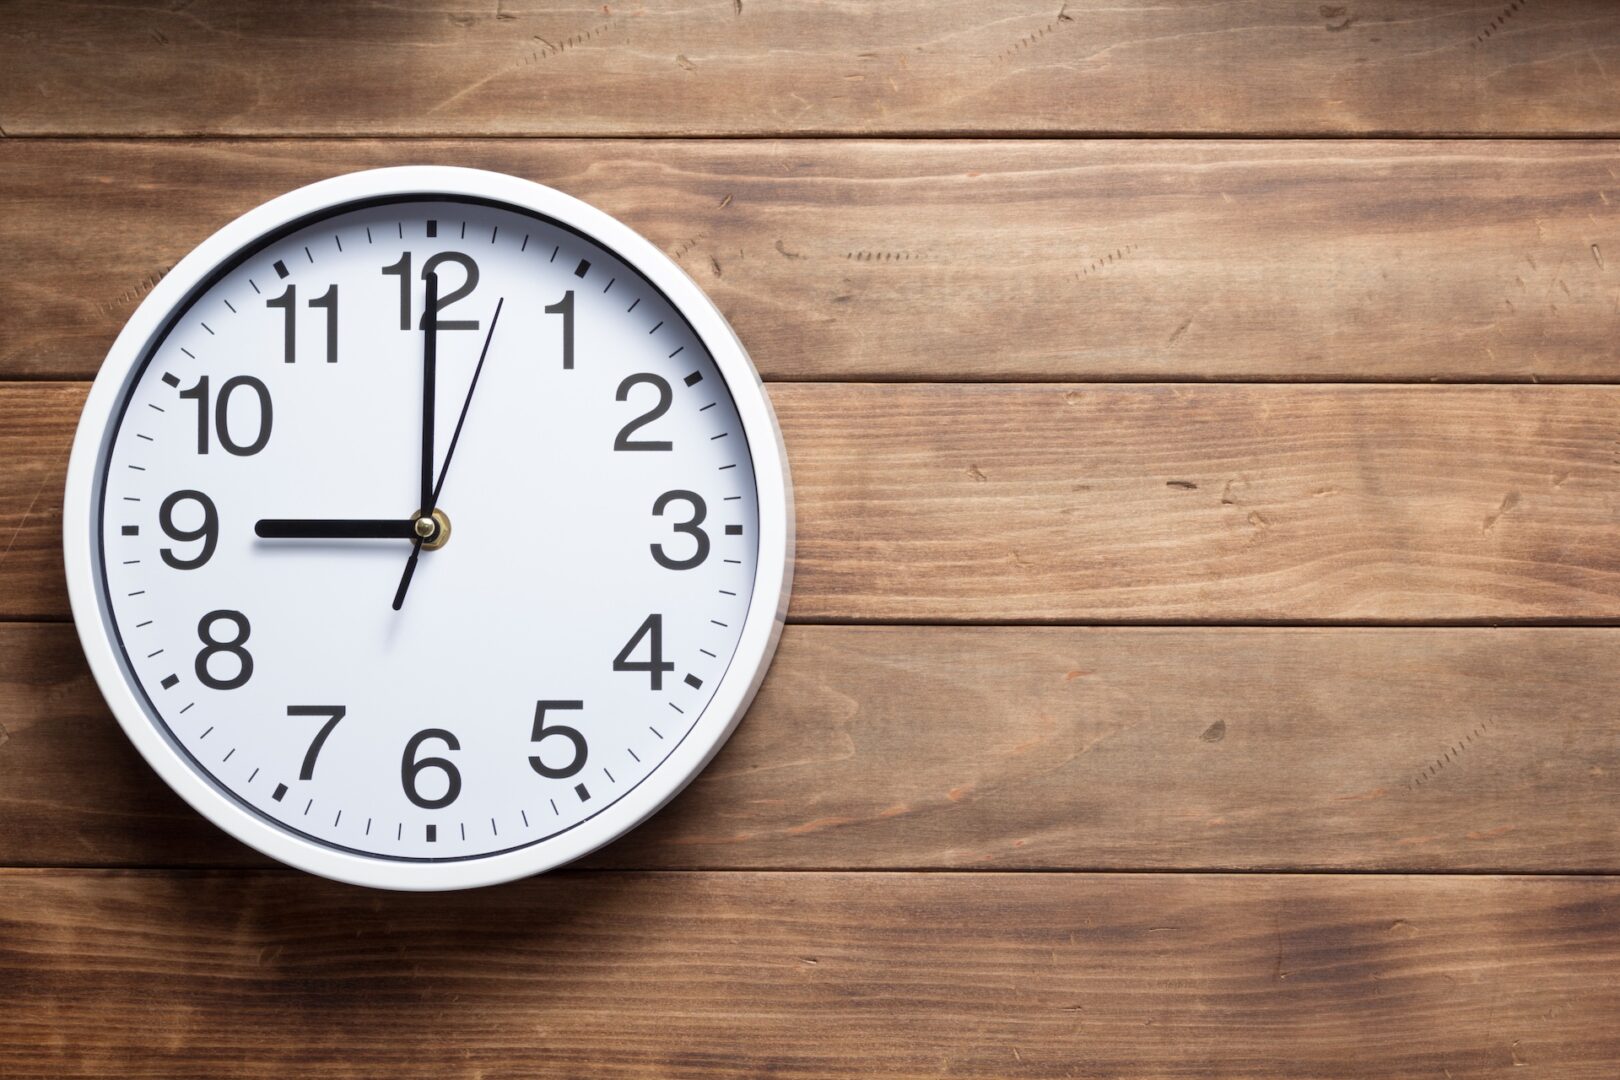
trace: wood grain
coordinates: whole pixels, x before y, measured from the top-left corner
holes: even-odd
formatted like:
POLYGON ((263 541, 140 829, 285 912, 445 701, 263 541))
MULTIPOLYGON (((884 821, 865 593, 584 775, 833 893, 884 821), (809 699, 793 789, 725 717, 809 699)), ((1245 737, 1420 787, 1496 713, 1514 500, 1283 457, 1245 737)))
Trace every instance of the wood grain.
MULTIPOLYGON (((1620 620, 1620 387, 773 384, 770 394, 780 416, 794 476, 799 525, 792 617, 820 621, 1317 621, 1620 620)), ((67 613, 60 566, 56 499, 82 384, 0 384, 0 443, 10 467, 0 472, 0 534, 12 537, 0 567, 0 617, 58 619, 67 613)))
POLYGON ((1596 878, 1461 878, 830 874, 567 874, 465 895, 378 894, 292 876, 0 871, 0 976, 9 991, 0 1020, 0 1067, 9 1074, 175 1076, 794 1076, 1263 1077, 1277 1076, 1611 1076, 1620 1047, 1620 881, 1596 878))
MULTIPOLYGON (((1207 869, 1611 871, 1620 866, 1620 744, 1610 703, 1620 696, 1620 631, 1605 629, 1130 629, 790 626, 760 698, 719 757, 669 809, 588 861, 594 868, 785 868, 1207 869)), ((171 795, 129 745, 89 680, 72 627, 60 625, 0 624, 0 863, 10 865, 222 866, 266 864, 171 795)))
POLYGON ((166 10, 146 3, 11 3, 0 29, 0 124, 8 134, 656 135, 792 133, 909 134, 1419 133, 1615 133, 1620 126, 1620 12, 1603 0, 1566 0, 1562 3, 1368 0, 1347 5, 1248 0, 1235 3, 970 0, 828 5, 810 0, 585 4, 508 0, 476 10, 446 2, 378 6, 356 0, 250 5, 211 0, 166 10))
POLYGON ((259 202, 328 174, 406 162, 473 165, 533 178, 583 197, 631 224, 676 258, 723 308, 768 379, 1029 380, 1193 379, 1617 381, 1620 368, 1620 143, 846 142, 78 142, 18 142, 0 157, 0 242, 19 269, 0 278, 0 376, 90 378, 120 327, 164 271, 204 237, 259 202))

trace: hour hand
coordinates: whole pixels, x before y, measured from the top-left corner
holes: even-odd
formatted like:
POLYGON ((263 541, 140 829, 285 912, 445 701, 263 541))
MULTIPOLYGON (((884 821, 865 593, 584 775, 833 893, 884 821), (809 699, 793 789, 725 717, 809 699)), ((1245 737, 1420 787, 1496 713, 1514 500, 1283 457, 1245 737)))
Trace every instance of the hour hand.
POLYGON ((259 538, 280 539, 395 539, 412 540, 420 539, 412 519, 296 519, 259 519, 255 526, 255 533, 259 538))

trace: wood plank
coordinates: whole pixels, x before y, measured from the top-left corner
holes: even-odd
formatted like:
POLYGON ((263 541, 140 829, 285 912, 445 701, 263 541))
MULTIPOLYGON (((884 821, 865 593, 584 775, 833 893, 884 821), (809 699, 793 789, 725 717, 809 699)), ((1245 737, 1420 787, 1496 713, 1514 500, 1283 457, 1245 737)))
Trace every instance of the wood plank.
MULTIPOLYGON (((1202 869, 1620 871, 1620 836, 1612 811, 1620 794, 1620 745, 1610 704, 1620 696, 1620 631, 1607 629, 1248 629, 844 627, 790 626, 759 700, 720 756, 665 812, 589 861, 596 868, 786 868, 1202 869)), ((263 866, 264 861, 180 803, 140 760, 100 701, 68 625, 4 624, 0 634, 0 865, 263 866)))
POLYGON ((215 229, 266 198, 327 175, 406 160, 479 166, 533 178, 579 195, 625 220, 673 255, 721 305, 769 379, 1034 380, 1188 379, 1617 381, 1620 368, 1620 143, 847 142, 326 142, 21 142, 0 156, 0 240, 20 271, 0 277, 0 376, 90 378, 132 309, 170 265, 215 229))
POLYGON ((1301 876, 902 874, 573 874, 465 894, 378 894, 298 876, 11 871, 0 873, 0 978, 9 990, 0 1021, 0 1070, 32 1075, 315 1077, 355 1075, 426 1076, 1015 1076, 1047 1077, 1508 1076, 1610 1077, 1620 1048, 1620 882, 1606 878, 1412 878, 1301 876))
POLYGON ((686 4, 673 0, 607 4, 509 0, 476 11, 446 2, 380 6, 355 0, 286 6, 207 0, 167 10, 144 3, 31 1, 10 3, 0 33, 0 124, 8 134, 405 134, 484 135, 874 133, 974 134, 1012 132, 1087 134, 1244 133, 1616 133, 1620 116, 1620 12, 1604 0, 1569 0, 1553 5, 1433 0, 1417 8, 1394 0, 1322 5, 1259 0, 1213 5, 1194 0, 1120 3, 1116 0, 922 0, 850 7, 803 0, 686 4))
MULTIPOLYGON (((1042 622, 1620 620, 1619 387, 1464 386, 773 384, 770 390, 783 426, 796 486, 798 548, 792 617, 820 621, 1042 622)), ((67 613, 56 535, 62 466, 82 384, 0 384, 0 449, 11 466, 0 472, 0 533, 12 537, 0 568, 0 618, 60 618, 67 613)))

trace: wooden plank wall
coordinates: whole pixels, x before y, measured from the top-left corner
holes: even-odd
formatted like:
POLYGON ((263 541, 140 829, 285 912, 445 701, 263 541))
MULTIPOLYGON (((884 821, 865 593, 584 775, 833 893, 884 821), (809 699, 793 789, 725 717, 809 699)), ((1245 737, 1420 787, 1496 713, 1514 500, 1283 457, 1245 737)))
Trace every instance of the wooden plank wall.
POLYGON ((1620 8, 1603 0, 1398 3, 712 0, 629 3, 23 3, 0 10, 0 1075, 251 1076, 1614 1076, 1620 1044, 1620 134, 1620 8), (572 871, 476 893, 417 897, 344 888, 277 868, 188 811, 136 758, 89 682, 68 617, 58 558, 62 472, 86 381, 132 308, 182 253, 234 215, 287 188, 339 171, 412 161, 499 168, 563 188, 618 215, 675 256, 720 304, 755 356, 781 416, 798 487, 800 564, 788 633, 758 704, 712 767, 656 820, 572 871))

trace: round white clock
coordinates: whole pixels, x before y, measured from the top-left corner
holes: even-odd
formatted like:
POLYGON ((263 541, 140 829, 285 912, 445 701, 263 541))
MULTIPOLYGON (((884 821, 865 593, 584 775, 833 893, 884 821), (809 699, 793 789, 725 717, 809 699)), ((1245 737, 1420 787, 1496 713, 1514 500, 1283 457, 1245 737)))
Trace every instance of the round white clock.
POLYGON ((789 475, 775 418, 749 357, 718 310, 672 261, 622 223, 562 193, 508 176, 460 168, 406 167, 351 174, 304 187, 249 212, 195 248, 146 298, 113 345, 84 408, 67 477, 64 548, 73 613, 95 678, 121 725, 150 764, 190 804, 240 840, 286 863, 338 880, 397 889, 451 889, 505 881, 571 861, 633 828, 677 793, 719 749, 751 701, 772 656, 790 593, 793 525, 789 475))

